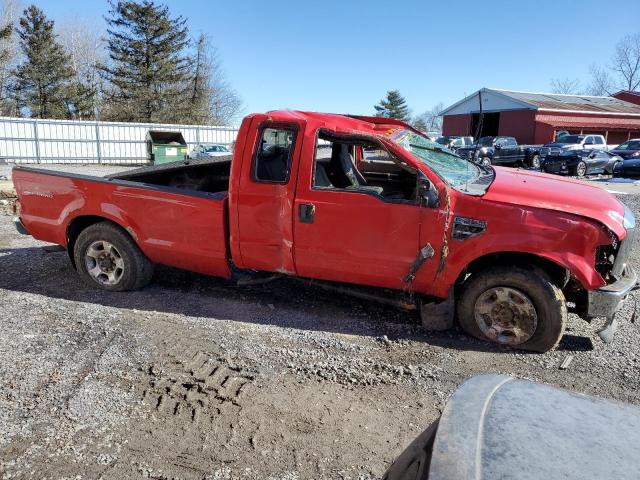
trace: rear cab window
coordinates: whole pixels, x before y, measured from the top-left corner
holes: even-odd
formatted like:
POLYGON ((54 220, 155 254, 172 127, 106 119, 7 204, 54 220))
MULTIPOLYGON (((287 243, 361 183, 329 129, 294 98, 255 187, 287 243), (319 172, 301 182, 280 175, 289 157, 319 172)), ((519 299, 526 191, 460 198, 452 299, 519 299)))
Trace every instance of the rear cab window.
POLYGON ((262 127, 258 136, 258 143, 255 150, 254 165, 254 180, 259 182, 287 184, 289 178, 293 152, 297 131, 297 127, 288 125, 284 126, 269 125, 262 127))

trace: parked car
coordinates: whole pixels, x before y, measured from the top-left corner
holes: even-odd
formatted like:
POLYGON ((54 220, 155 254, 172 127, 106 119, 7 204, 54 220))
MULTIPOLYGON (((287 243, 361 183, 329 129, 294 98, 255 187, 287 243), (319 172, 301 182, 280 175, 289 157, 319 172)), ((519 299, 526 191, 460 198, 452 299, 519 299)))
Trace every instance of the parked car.
POLYGON ((613 173, 614 177, 640 177, 640 156, 635 156, 623 160, 615 165, 613 173))
POLYGON ((540 150, 541 159, 544 159, 548 155, 559 155, 560 153, 572 150, 608 150, 604 136, 600 135, 563 135, 557 138, 555 142, 544 144, 540 150))
POLYGON ((515 166, 525 166, 537 169, 540 167, 539 146, 529 145, 518 145, 517 141, 514 137, 504 136, 488 136, 479 138, 477 145, 457 149, 456 153, 460 156, 486 166, 492 165, 515 166))
POLYGON ((439 144, 455 152, 459 148, 473 145, 474 141, 472 136, 439 136, 435 141, 439 144))
POLYGON ((190 155, 190 158, 198 159, 214 157, 220 157, 232 155, 232 153, 225 145, 217 144, 199 144, 194 147, 190 155))
POLYGON ((589 174, 602 173, 613 174, 616 163, 622 162, 622 158, 607 151, 601 150, 569 150, 567 151, 562 151, 558 154, 548 155, 542 160, 541 166, 541 170, 546 173, 565 174, 581 177, 589 174))
POLYGON ((625 142, 619 145, 615 148, 610 151, 616 154, 625 159, 631 159, 636 158, 640 159, 640 139, 633 139, 625 142))
POLYGON ((638 280, 628 261, 635 230, 634 215, 612 194, 583 182, 562 180, 538 173, 481 166, 463 159, 431 141, 403 121, 381 117, 333 115, 293 111, 274 111, 246 116, 240 127, 233 160, 187 161, 134 170, 103 178, 18 166, 11 173, 22 209, 15 225, 20 232, 67 248, 73 266, 89 285, 111 291, 136 290, 150 283, 155 263, 229 279, 236 273, 292 276, 345 292, 352 283, 360 286, 349 290, 362 298, 377 299, 411 311, 419 308, 424 327, 434 330, 451 329, 456 317, 462 330, 487 342, 539 352, 554 348, 561 339, 567 320, 567 301, 582 318, 607 317, 600 338, 609 342, 617 325, 613 317, 638 280), (363 151, 374 148, 386 152, 382 162, 363 162, 363 151))
POLYGON ((464 382, 449 399, 441 415, 400 454, 384 475, 383 480, 484 480, 507 479, 538 480, 548 479, 581 480, 637 480, 640 470, 640 409, 633 405, 581 394, 551 386, 501 375, 478 375, 464 382))

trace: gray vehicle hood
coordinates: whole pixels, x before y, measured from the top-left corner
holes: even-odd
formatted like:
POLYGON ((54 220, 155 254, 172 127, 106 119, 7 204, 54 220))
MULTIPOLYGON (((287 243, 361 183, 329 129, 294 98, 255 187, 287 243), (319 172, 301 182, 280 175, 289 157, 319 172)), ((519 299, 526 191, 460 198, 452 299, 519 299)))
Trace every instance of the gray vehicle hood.
POLYGON ((535 480, 546 479, 638 479, 640 472, 640 409, 629 405, 574 393, 548 386, 498 375, 482 375, 465 382, 450 399, 440 419, 433 447, 429 476, 429 480, 469 479, 474 480, 505 479, 535 480))

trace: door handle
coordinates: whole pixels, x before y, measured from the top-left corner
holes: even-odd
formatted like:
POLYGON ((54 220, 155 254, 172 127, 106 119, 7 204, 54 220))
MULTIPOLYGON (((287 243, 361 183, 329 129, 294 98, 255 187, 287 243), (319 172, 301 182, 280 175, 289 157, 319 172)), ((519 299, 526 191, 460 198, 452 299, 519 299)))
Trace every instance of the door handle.
POLYGON ((315 205, 311 204, 299 204, 299 219, 300 223, 308 224, 312 224, 314 221, 315 205))

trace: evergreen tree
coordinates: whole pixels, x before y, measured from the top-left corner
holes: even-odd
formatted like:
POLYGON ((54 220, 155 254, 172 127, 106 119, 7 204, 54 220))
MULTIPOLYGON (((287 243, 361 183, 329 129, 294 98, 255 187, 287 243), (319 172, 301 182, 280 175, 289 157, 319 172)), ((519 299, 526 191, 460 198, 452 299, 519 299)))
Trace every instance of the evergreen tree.
POLYGON ((386 98, 382 99, 378 104, 374 106, 376 112, 376 116, 379 116, 393 118, 404 121, 409 121, 410 117, 410 110, 407 105, 406 100, 402 96, 398 90, 392 90, 387 92, 386 98))
POLYGON ((20 47, 24 56, 24 60, 16 69, 13 90, 20 108, 28 109, 32 117, 41 118, 67 118, 71 116, 68 108, 69 82, 73 74, 69 61, 69 57, 57 41, 56 36, 53 32, 53 21, 47 20, 43 12, 33 4, 25 10, 19 21, 19 27, 17 31, 20 41, 20 47))
POLYGON ((186 21, 181 17, 171 18, 167 7, 159 5, 149 0, 141 2, 120 0, 116 3, 111 3, 110 18, 107 18, 108 28, 108 51, 110 62, 101 68, 108 83, 106 95, 107 108, 104 116, 123 121, 169 122, 181 121, 182 104, 188 97, 187 92, 191 70, 191 63, 184 51, 188 44, 186 21))
POLYGON ((13 31, 13 27, 10 23, 0 28, 0 64, 3 65, 7 63, 10 59, 10 51, 8 47, 7 48, 7 43, 10 39, 13 31))

